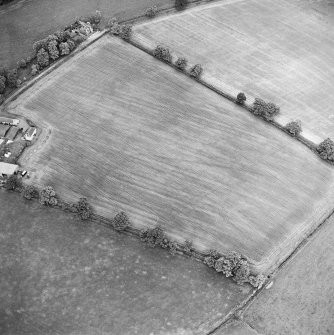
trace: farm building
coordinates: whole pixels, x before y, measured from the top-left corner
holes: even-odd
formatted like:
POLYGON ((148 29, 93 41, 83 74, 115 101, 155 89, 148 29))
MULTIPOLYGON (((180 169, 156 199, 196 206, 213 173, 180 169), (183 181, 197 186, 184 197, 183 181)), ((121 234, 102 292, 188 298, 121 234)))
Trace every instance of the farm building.
POLYGON ((36 134, 37 133, 37 129, 33 127, 30 127, 25 134, 24 137, 25 140, 31 141, 36 134))
POLYGON ((17 126, 19 124, 19 120, 17 119, 13 119, 4 117, 0 117, 0 124, 13 125, 17 126))
POLYGON ((0 162, 0 176, 8 176, 12 175, 18 170, 19 166, 15 164, 6 163, 4 162, 0 162))
POLYGON ((10 125, 2 124, 0 124, 0 137, 5 137, 7 132, 10 127, 10 125))

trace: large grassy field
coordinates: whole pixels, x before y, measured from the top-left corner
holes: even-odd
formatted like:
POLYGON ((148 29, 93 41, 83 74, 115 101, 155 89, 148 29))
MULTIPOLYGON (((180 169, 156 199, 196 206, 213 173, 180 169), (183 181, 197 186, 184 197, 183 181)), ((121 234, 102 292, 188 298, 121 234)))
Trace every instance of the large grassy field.
POLYGON ((266 270, 282 259, 308 231, 314 227, 332 210, 334 202, 333 168, 320 160, 304 146, 275 128, 263 122, 185 76, 128 44, 116 38, 106 36, 43 79, 7 107, 17 114, 23 114, 44 129, 36 145, 27 150, 20 162, 32 174, 31 182, 43 185, 52 184, 60 194, 70 200, 76 200, 81 196, 86 196, 100 214, 111 217, 121 210, 128 212, 133 223, 138 227, 159 225, 178 241, 192 240, 197 248, 204 250, 215 248, 221 251, 238 250, 249 257, 258 270, 266 270))
POLYGON ((164 9, 174 7, 175 0, 73 0, 20 0, 4 6, 0 6, 0 63, 10 67, 16 66, 16 62, 22 58, 26 58, 32 51, 32 46, 35 41, 45 37, 62 28, 73 21, 77 17, 95 12, 96 9, 100 10, 105 18, 110 18, 115 16, 121 19, 127 19, 144 14, 146 9, 153 5, 157 5, 159 9, 164 9))
POLYGON ((175 335, 206 334, 216 327, 227 314, 250 294, 251 288, 239 286, 198 262, 179 256, 174 257, 162 249, 153 250, 138 240, 115 232, 110 229, 92 224, 85 224, 58 210, 42 207, 36 202, 25 201, 18 195, 0 190, 0 260, 0 335, 104 335, 108 334, 127 335, 171 334, 175 335))
POLYGON ((203 78, 228 92, 235 94, 243 90, 251 102, 255 96, 272 101, 281 106, 281 116, 278 121, 285 124, 292 119, 301 119, 305 135, 317 143, 327 137, 334 137, 334 112, 332 107, 334 103, 334 42, 334 18, 332 6, 321 1, 323 11, 313 10, 313 5, 306 1, 288 0, 233 0, 220 2, 196 8, 183 13, 165 17, 139 25, 135 28, 136 40, 151 48, 159 44, 170 46, 176 53, 185 57, 192 63, 201 63, 204 69, 203 78))
POLYGON ((334 217, 332 216, 326 224, 298 254, 291 260, 286 265, 276 277, 273 281, 273 286, 269 289, 262 292, 244 314, 244 319, 261 334, 272 335, 288 335, 292 334, 297 335, 330 335, 334 333, 334 287, 333 283, 334 265, 334 217))

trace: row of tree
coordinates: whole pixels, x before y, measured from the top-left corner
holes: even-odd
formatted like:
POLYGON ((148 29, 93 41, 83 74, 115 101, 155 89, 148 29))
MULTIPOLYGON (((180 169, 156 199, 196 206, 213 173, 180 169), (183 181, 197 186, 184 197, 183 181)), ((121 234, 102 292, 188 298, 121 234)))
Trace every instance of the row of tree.
MULTIPOLYGON (((154 57, 158 59, 167 63, 172 63, 172 57, 171 50, 168 48, 164 46, 160 45, 158 45, 153 52, 154 57)), ((190 76, 194 77, 195 78, 199 78, 203 71, 202 66, 199 64, 195 64, 189 71, 190 76)), ((182 71, 186 71, 186 68, 188 63, 187 59, 183 57, 179 57, 175 62, 175 64, 174 64, 178 69, 182 71)))
POLYGON ((36 64, 32 64, 31 69, 31 74, 36 75, 39 71, 48 66, 51 62, 56 61, 59 57, 67 55, 74 50, 76 46, 86 39, 88 34, 93 30, 92 26, 97 29, 102 17, 101 12, 97 11, 93 15, 86 17, 81 17, 61 31, 58 31, 41 40, 37 41, 33 44, 33 55, 23 59, 17 62, 17 68, 8 69, 0 65, 0 105, 4 99, 4 94, 7 87, 11 89, 19 87, 22 83, 22 81, 19 77, 19 68, 26 68, 36 56, 36 64))
MULTIPOLYGON (((22 180, 16 175, 12 175, 7 180, 5 184, 5 188, 10 191, 17 191, 21 193, 23 197, 29 200, 34 199, 38 199, 41 204, 47 206, 56 206, 64 210, 77 214, 82 220, 86 220, 92 217, 93 210, 86 198, 80 198, 77 203, 72 203, 62 202, 57 195, 53 187, 47 186, 40 190, 32 185, 23 185, 22 180)), ((204 258, 203 263, 228 277, 232 277, 238 284, 242 284, 248 282, 255 287, 259 287, 263 284, 264 278, 262 275, 255 276, 251 274, 249 263, 240 253, 235 252, 231 252, 224 255, 213 250, 204 258)), ((154 227, 141 230, 140 235, 141 240, 146 243, 151 247, 160 247, 168 250, 171 254, 175 255, 178 249, 186 254, 193 255, 196 253, 191 241, 187 241, 182 245, 175 242, 169 239, 160 227, 154 227)), ((120 212, 111 220, 111 225, 115 230, 120 232, 125 230, 131 226, 130 220, 125 212, 120 212)))
MULTIPOLYGON (((279 115, 280 108, 272 103, 268 103, 260 99, 255 99, 255 101, 252 108, 252 112, 256 115, 261 117, 266 120, 269 121, 273 120, 274 116, 279 115)), ((300 120, 291 121, 285 125, 285 129, 291 136, 296 137, 301 133, 302 129, 300 120)), ((239 92, 236 99, 236 103, 240 105, 244 105, 247 99, 245 94, 243 92, 239 92)))

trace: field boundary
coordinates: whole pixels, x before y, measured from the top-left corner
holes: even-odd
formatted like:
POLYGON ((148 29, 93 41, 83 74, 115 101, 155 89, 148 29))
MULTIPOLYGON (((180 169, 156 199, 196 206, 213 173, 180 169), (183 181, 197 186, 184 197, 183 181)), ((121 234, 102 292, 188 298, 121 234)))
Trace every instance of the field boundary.
MULTIPOLYGON (((73 52, 69 54, 64 56, 60 59, 55 62, 50 66, 44 70, 38 75, 23 83, 19 89, 15 90, 7 96, 5 100, 0 104, 0 112, 4 110, 9 103, 16 100, 17 96, 23 93, 32 86, 38 81, 48 74, 85 49, 106 34, 109 33, 109 29, 106 28, 101 31, 95 32, 89 36, 87 40, 81 43, 73 52)), ((143 14, 136 16, 126 20, 120 20, 118 24, 132 24, 137 23, 141 21, 149 21, 153 19, 149 18, 143 12, 143 14)), ((186 9, 182 10, 183 11, 206 3, 210 3, 220 1, 218 0, 189 0, 189 2, 186 9)), ((168 8, 159 10, 155 16, 164 16, 170 13, 179 12, 174 6, 168 8)))
POLYGON ((36 76, 29 81, 25 83, 17 90, 16 90, 6 98, 1 107, 1 110, 4 111, 8 104, 16 100, 18 96, 26 91, 31 87, 37 82, 56 69, 85 49, 93 43, 101 38, 108 31, 104 30, 103 31, 94 33, 85 41, 81 44, 71 53, 60 59, 36 76))
MULTIPOLYGON (((173 68, 177 71, 189 77, 217 94, 239 106, 247 110, 248 112, 261 121, 272 125, 286 134, 291 138, 295 139, 304 145, 319 157, 321 161, 333 166, 334 162, 322 158, 317 150, 317 144, 308 139, 300 134, 295 135, 297 136, 292 136, 286 128, 278 122, 274 120, 265 120, 261 117, 254 115, 253 110, 251 105, 247 103, 242 104, 238 103, 237 98, 227 92, 224 91, 209 83, 205 80, 200 78, 193 77, 186 71, 180 70, 174 63, 161 60, 158 60, 173 68)), ((135 47, 155 58, 154 54, 154 50, 148 47, 141 43, 130 38, 130 39, 126 41, 135 47)))
POLYGON ((228 321, 234 317, 243 321, 242 315, 245 311, 255 300, 266 288, 269 283, 282 271, 290 260, 292 261, 304 248, 308 245, 319 231, 325 227, 331 217, 334 216, 334 208, 327 217, 305 237, 283 261, 267 276, 265 281, 262 287, 258 289, 241 303, 240 302, 239 307, 235 308, 233 313, 229 313, 229 317, 226 316, 220 325, 206 335, 214 335, 216 331, 222 328, 228 321))

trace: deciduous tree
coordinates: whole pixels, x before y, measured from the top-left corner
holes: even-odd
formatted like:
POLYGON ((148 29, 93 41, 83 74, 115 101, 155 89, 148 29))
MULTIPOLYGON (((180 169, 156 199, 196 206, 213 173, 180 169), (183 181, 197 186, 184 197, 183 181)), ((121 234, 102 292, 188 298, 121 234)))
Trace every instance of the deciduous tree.
POLYGON ((302 130, 301 123, 300 119, 295 121, 292 121, 288 123, 285 127, 288 132, 293 136, 295 137, 299 135, 302 130))
POLYGON ((245 100, 246 102, 246 97, 244 93, 243 92, 239 92, 241 93, 238 93, 237 98, 237 103, 242 104, 244 104, 245 100))
POLYGON ((48 49, 49 55, 51 59, 56 60, 58 57, 59 59, 59 51, 57 45, 57 41, 55 40, 51 40, 48 44, 48 49))
POLYGON ((52 186, 46 186, 40 193, 40 203, 47 206, 56 206, 58 202, 58 201, 55 190, 54 190, 52 186))
POLYGON ((49 64, 49 55, 47 51, 43 48, 42 48, 38 51, 37 56, 37 61, 38 65, 42 68, 47 67, 49 64))
POLYGON ((192 77, 199 78, 202 73, 202 66, 199 64, 197 64, 193 66, 190 71, 190 74, 192 77))

